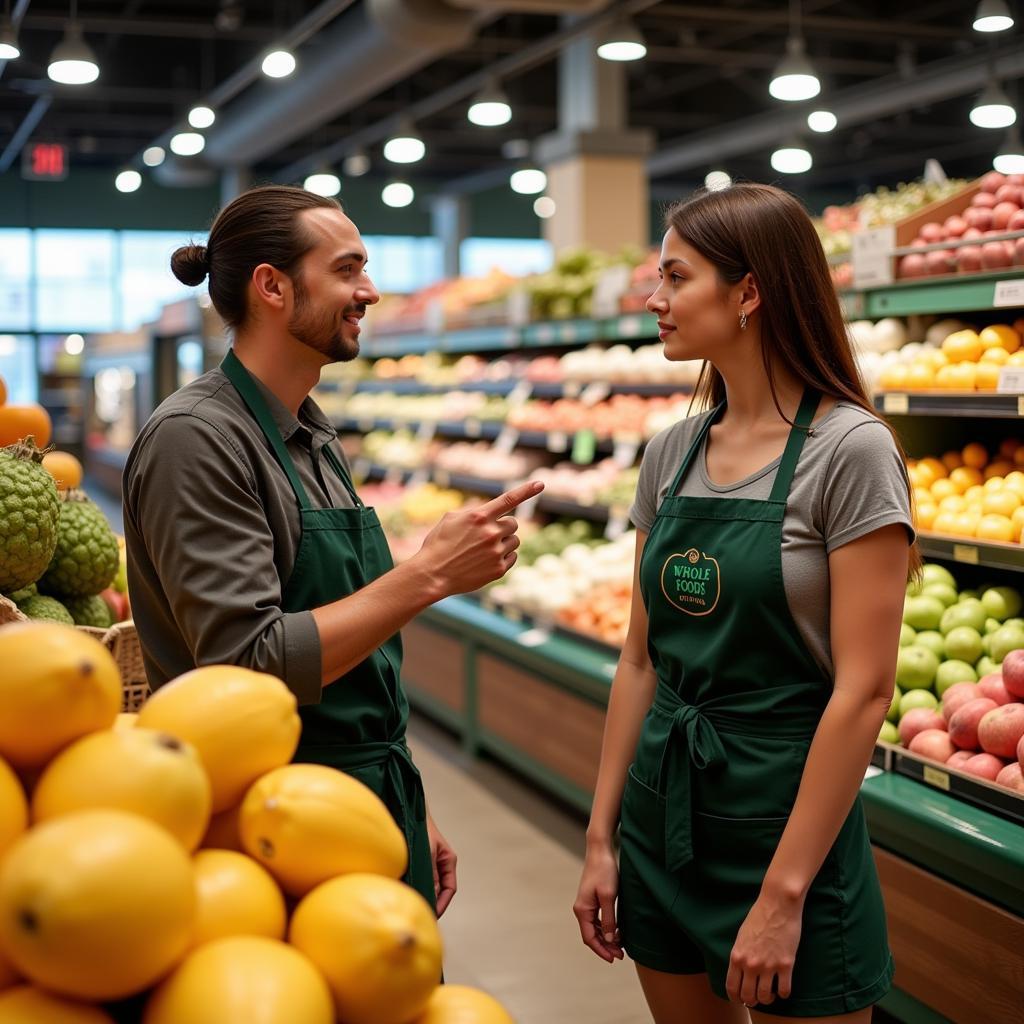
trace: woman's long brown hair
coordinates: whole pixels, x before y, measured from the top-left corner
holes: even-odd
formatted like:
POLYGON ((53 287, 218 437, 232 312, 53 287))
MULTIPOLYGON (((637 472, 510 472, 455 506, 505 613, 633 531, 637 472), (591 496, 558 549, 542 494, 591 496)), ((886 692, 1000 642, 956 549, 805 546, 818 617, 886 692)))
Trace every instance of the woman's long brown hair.
MULTIPOLYGON (((877 415, 860 374, 824 252, 806 210, 796 198, 781 189, 761 184, 735 184, 721 191, 702 190, 669 208, 665 224, 713 264, 724 283, 734 285, 750 272, 759 288, 762 358, 774 402, 785 420, 791 422, 780 407, 775 384, 775 367, 779 364, 806 386, 877 415)), ((712 408, 726 399, 725 381, 711 362, 704 362, 693 399, 699 408, 712 408)), ((910 577, 918 575, 922 559, 915 543, 910 556, 910 577)), ((886 422, 904 462, 905 453, 897 433, 886 422)), ((913 508, 913 490, 907 477, 908 494, 913 508)))

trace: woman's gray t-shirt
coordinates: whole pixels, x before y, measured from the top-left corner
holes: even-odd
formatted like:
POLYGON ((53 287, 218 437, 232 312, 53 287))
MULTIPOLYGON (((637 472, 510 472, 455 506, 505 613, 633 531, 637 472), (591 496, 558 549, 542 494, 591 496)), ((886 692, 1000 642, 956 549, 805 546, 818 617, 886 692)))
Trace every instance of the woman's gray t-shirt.
MULTIPOLYGON (((782 567, 786 596, 797 627, 811 654, 829 675, 833 674, 830 640, 830 594, 828 556, 835 549, 884 526, 899 523, 914 537, 906 470, 888 427, 871 413, 855 405, 840 401, 814 425, 801 453, 789 495, 782 531, 782 567)), ((710 414, 706 413, 680 421, 652 438, 644 453, 631 519, 639 530, 649 533, 659 508, 691 444, 710 414)), ((685 496, 768 499, 781 457, 750 476, 727 487, 713 484, 706 473, 706 439, 676 494, 685 496)))

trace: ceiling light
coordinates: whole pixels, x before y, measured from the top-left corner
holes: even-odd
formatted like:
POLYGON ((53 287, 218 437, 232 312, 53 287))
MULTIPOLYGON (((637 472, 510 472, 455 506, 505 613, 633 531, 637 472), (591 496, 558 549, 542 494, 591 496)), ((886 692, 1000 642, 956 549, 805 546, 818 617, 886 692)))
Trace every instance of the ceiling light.
POLYGON ((625 62, 639 60, 646 56, 647 48, 643 38, 639 31, 631 21, 623 20, 612 25, 603 35, 597 49, 598 56, 608 61, 625 62))
POLYGON ((17 59, 20 55, 20 48, 17 41, 17 36, 10 15, 8 14, 0 18, 0 59, 5 60, 17 59))
POLYGON ((205 145, 205 138, 198 132, 184 131, 176 134, 170 139, 170 149, 178 156, 192 156, 201 152, 205 145))
POLYGON ((493 127, 503 125, 509 122, 512 116, 512 111, 506 95, 495 82, 484 88, 476 97, 468 111, 468 120, 475 125, 486 127, 493 127))
POLYGON ((155 167, 160 165, 164 160, 166 155, 164 149, 160 146, 150 146, 143 152, 142 159, 144 164, 149 167, 155 167))
POLYGON ((833 131, 836 127, 838 122, 835 114, 827 110, 817 110, 808 114, 807 121, 808 127, 812 130, 819 133, 827 133, 833 131))
POLYGON ((82 354, 85 346, 84 339, 81 334, 69 334, 64 343, 64 349, 67 354, 74 356, 82 354))
POLYGON ((269 77, 277 79, 286 77, 293 73, 296 67, 296 60, 293 54, 286 50, 275 50, 265 56, 261 65, 263 73, 269 77))
POLYGON ((393 136, 386 141, 383 151, 385 158, 391 162, 405 164, 416 163, 424 157, 426 148, 424 142, 410 126, 404 126, 393 136))
POLYGON ((512 174, 510 180, 510 185, 513 191, 523 195, 533 195, 543 192, 547 186, 547 175, 541 170, 532 168, 518 170, 512 174))
POLYGON ((99 68, 93 51, 84 40, 81 29, 77 22, 71 21, 67 26, 64 36, 53 51, 47 71, 49 78, 59 84, 78 85, 90 84, 99 77, 99 68))
POLYGON ((820 82, 804 51, 804 39, 799 36, 791 36, 787 43, 787 54, 776 68, 768 90, 775 99, 792 102, 806 100, 818 95, 821 88, 820 82))
POLYGON ((995 33, 1005 31, 1013 27, 1015 22, 1004 0, 981 0, 978 6, 973 24, 974 30, 984 33, 995 33))
POLYGON ((306 177, 303 186, 307 191, 326 197, 336 196, 341 190, 341 180, 329 168, 324 168, 306 177))
POLYGON ((136 191, 140 187, 142 180, 141 175, 137 170, 131 169, 125 169, 118 173, 115 180, 115 185, 118 191, 124 193, 131 193, 136 191))
POLYGON ((728 188, 732 185, 732 180, 729 174, 720 170, 713 170, 706 175, 704 183, 706 188, 710 191, 720 191, 728 188))
POLYGON ((1008 127, 1016 122, 1016 112, 1009 99, 998 83, 993 78, 977 99, 969 115, 971 122, 978 127, 995 129, 1008 127))
POLYGON ((813 164, 812 156, 799 140, 789 140, 787 144, 773 152, 771 158, 771 167, 778 172, 790 174, 803 173, 809 170, 813 164))
POLYGON ((548 219, 555 215, 556 209, 555 201, 550 197, 546 196, 542 196, 535 200, 533 207, 535 213, 539 218, 548 219))
POLYGON ((382 200, 388 207, 401 208, 409 206, 415 197, 414 189, 405 182, 392 182, 385 186, 381 195, 382 200))
POLYGON ((192 108, 188 115, 188 121, 191 126, 196 129, 205 129, 211 126, 214 122, 216 118, 215 111, 207 106, 200 105, 192 108))
POLYGON ((343 173, 349 177, 359 177, 365 175, 370 169, 371 164, 370 159, 366 153, 360 150, 352 154, 345 159, 343 163, 343 173))
POLYGON ((993 161, 994 168, 1002 174, 1024 174, 1024 146, 1018 126, 1014 125, 1008 132, 1005 140, 993 161))

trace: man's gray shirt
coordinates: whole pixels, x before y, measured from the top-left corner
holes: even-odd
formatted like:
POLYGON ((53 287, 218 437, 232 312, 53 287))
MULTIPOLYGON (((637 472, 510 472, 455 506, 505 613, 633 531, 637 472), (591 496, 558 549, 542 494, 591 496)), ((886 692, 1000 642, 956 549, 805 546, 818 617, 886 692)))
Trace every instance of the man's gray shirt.
MULTIPOLYGON (((149 681, 154 688, 199 665, 236 664, 281 677, 303 705, 317 703, 321 696, 321 653, 319 635, 310 610, 283 612, 282 595, 294 565, 301 534, 298 506, 290 484, 254 418, 223 372, 216 368, 165 400, 143 428, 129 455, 123 478, 124 521, 131 603, 149 681)), ((353 507, 352 499, 322 453, 329 443, 344 461, 335 430, 317 405, 307 397, 296 417, 257 380, 312 503, 319 507, 353 507)))

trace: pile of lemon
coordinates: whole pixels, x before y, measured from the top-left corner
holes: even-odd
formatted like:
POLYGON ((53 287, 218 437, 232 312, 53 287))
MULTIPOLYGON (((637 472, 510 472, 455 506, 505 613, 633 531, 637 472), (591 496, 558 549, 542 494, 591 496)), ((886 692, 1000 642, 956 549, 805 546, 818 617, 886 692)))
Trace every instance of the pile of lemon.
POLYGON ((972 442, 959 451, 951 451, 938 458, 931 457, 908 461, 908 473, 914 489, 916 523, 920 530, 951 536, 1020 544, 1024 530, 1024 443, 1015 439, 1007 439, 994 456, 980 443, 972 442))
POLYGON ((405 840, 384 804, 364 785, 331 767, 290 763, 301 733, 295 698, 278 678, 234 667, 216 666, 193 671, 162 687, 136 715, 120 715, 121 683, 116 664, 102 644, 72 627, 39 622, 0 627, 0 1009, 0 1021, 34 1024, 112 1024, 115 1019, 155 1024, 513 1024, 501 1004, 477 989, 440 985, 443 946, 432 907, 401 880, 407 861, 405 840))
POLYGON ((1024 353, 1020 331, 1014 326, 999 324, 984 328, 979 333, 970 328, 956 331, 947 336, 939 349, 923 347, 910 363, 892 363, 881 370, 878 384, 882 390, 910 391, 933 390, 968 391, 993 391, 997 389, 1000 372, 1005 366, 1024 367, 1024 353))

